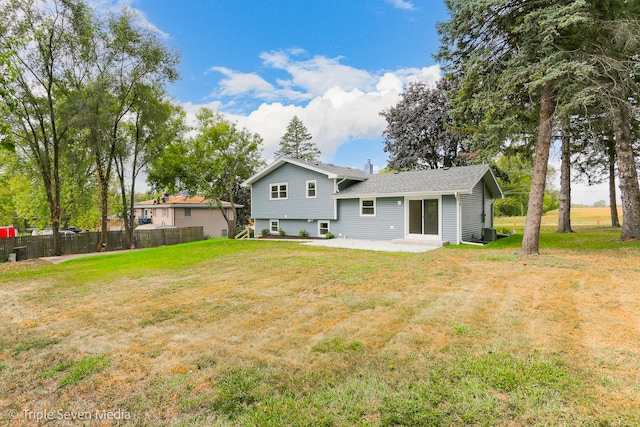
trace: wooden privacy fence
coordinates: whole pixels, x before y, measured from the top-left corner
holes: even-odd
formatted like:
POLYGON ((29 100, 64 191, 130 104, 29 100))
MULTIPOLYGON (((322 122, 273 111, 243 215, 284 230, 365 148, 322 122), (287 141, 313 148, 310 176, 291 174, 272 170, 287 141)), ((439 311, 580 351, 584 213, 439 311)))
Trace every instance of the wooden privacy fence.
MULTIPOLYGON (((136 248, 148 248, 203 240, 203 226, 152 230, 134 230, 134 244, 136 248)), ((34 259, 52 255, 53 237, 49 235, 40 236, 23 236, 0 239, 0 262, 6 262, 16 248, 22 253, 26 251, 27 259, 34 259)), ((78 254, 96 252, 99 239, 99 232, 89 232, 70 235, 66 234, 60 235, 62 254, 78 254)), ((107 235, 107 242, 106 251, 112 251, 126 249, 123 245, 125 231, 110 231, 107 235)))

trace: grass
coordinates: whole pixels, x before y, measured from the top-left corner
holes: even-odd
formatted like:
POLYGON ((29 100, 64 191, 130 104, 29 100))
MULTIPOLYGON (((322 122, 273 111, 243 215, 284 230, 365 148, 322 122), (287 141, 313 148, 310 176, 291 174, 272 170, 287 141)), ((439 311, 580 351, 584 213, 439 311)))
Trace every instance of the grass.
POLYGON ((542 234, 540 257, 520 257, 518 235, 481 247, 450 247, 421 254, 357 251, 303 246, 295 242, 215 240, 69 261, 55 266, 38 261, 5 266, 0 279, 0 421, 12 410, 126 411, 132 418, 120 425, 152 426, 252 426, 593 425, 640 425, 640 289, 639 244, 619 241, 614 230, 582 226, 573 235, 542 234))
POLYGON ((64 373, 59 382, 59 386, 62 387, 78 384, 82 380, 92 375, 105 369, 108 363, 104 355, 98 356, 86 356, 79 360, 69 360, 58 363, 52 366, 43 372, 41 376, 43 378, 48 378, 56 376, 59 373, 64 373))

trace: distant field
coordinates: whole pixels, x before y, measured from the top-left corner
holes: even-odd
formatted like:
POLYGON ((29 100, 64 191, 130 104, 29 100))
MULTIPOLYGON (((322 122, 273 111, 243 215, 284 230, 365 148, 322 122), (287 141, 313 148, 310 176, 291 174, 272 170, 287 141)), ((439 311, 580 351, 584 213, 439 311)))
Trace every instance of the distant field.
MULTIPOLYGON (((443 425, 496 426, 639 426, 640 422, 640 243, 618 241, 615 231, 591 226, 574 235, 543 234, 542 255, 523 259, 518 252, 520 235, 506 238, 486 247, 449 247, 421 254, 390 253, 310 247, 291 242, 215 240, 70 261, 54 266, 41 261, 0 265, 0 426, 38 425, 31 416, 44 411, 60 411, 64 414, 107 413, 128 417, 118 425, 153 426, 415 426, 443 425)), ((83 422, 53 419, 48 425, 79 425, 83 422)), ((90 421, 84 425, 117 425, 113 422, 90 421)))
MULTIPOLYGON (((571 217, 572 225, 598 225, 609 226, 611 223, 610 207, 588 207, 584 208, 571 208, 571 217)), ((515 222, 517 228, 523 227, 525 222, 526 217, 495 217, 495 227, 502 227, 513 228, 515 222)), ((557 227, 558 221, 558 210, 553 210, 544 214, 542 218, 542 226, 557 227)), ((618 208, 619 219, 622 221, 622 210, 618 208)))

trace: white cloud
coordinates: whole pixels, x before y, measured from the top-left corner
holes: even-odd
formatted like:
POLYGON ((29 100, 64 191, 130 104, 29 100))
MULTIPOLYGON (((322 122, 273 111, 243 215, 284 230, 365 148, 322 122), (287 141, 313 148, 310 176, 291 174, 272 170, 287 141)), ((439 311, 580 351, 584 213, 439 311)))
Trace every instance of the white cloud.
MULTIPOLYGON (((204 106, 223 113, 231 120, 253 132, 259 133, 264 139, 264 157, 268 159, 272 157, 291 118, 296 115, 302 120, 322 152, 323 161, 331 161, 335 150, 341 145, 354 140, 379 138, 386 125, 386 121, 379 113, 397 103, 404 88, 409 81, 420 80, 433 84, 440 78, 440 68, 436 65, 428 67, 371 72, 341 64, 339 58, 316 57, 299 61, 295 56, 305 53, 301 48, 294 51, 277 51, 261 54, 265 67, 287 72, 286 78, 274 78, 272 83, 257 73, 241 73, 222 67, 210 68, 224 76, 213 96, 223 95, 237 101, 232 103, 214 102, 205 105, 183 104, 188 116, 194 117, 200 107, 204 106), (260 105, 248 111, 237 111, 238 104, 246 96, 263 101, 260 105)), ((190 123, 195 123, 195 119, 190 119, 190 123)))
POLYGON ((301 48, 294 51, 276 51, 264 53, 260 56, 266 66, 287 71, 290 75, 292 84, 311 94, 320 95, 330 88, 337 86, 347 89, 362 88, 369 87, 375 83, 375 78, 369 72, 344 65, 339 62, 341 58, 328 58, 321 56, 316 56, 309 60, 299 61, 293 60, 290 54, 300 55, 305 52, 301 48))
POLYGON ((211 67, 209 71, 219 72, 225 76, 219 83, 219 88, 213 91, 210 96, 212 97, 227 96, 251 96, 252 98, 264 100, 277 100, 281 99, 300 100, 308 99, 313 96, 293 89, 289 81, 275 80, 279 87, 273 85, 255 73, 244 73, 236 72, 225 67, 211 67))
POLYGON ((170 35, 159 28, 152 23, 144 12, 134 7, 135 0, 89 0, 87 3, 98 13, 112 13, 117 14, 121 13, 124 8, 128 8, 135 12, 136 16, 135 22, 141 27, 146 29, 163 39, 170 39, 170 35))
POLYGON ((405 10, 414 10, 416 9, 413 3, 408 1, 402 0, 387 0, 394 8, 405 10))

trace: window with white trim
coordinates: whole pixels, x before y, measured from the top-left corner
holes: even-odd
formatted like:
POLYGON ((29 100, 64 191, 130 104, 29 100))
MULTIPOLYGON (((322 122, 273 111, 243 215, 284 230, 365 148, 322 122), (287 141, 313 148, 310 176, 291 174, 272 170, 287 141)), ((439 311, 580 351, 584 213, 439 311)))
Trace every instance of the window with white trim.
POLYGON ((270 232, 273 233, 278 233, 280 228, 279 225, 279 220, 275 219, 271 219, 273 220, 270 220, 270 232))
POLYGON ((361 216, 375 216, 376 214, 376 199, 360 199, 360 212, 361 216))
POLYGON ((330 222, 328 221, 318 221, 318 235, 321 236, 327 235, 325 234, 330 231, 330 222))
POLYGON ((316 198, 317 196, 316 187, 317 183, 316 180, 308 180, 310 181, 306 181, 306 197, 309 198, 316 198))
POLYGON ((275 183, 270 185, 270 200, 274 200, 287 199, 288 197, 288 183, 275 183))

